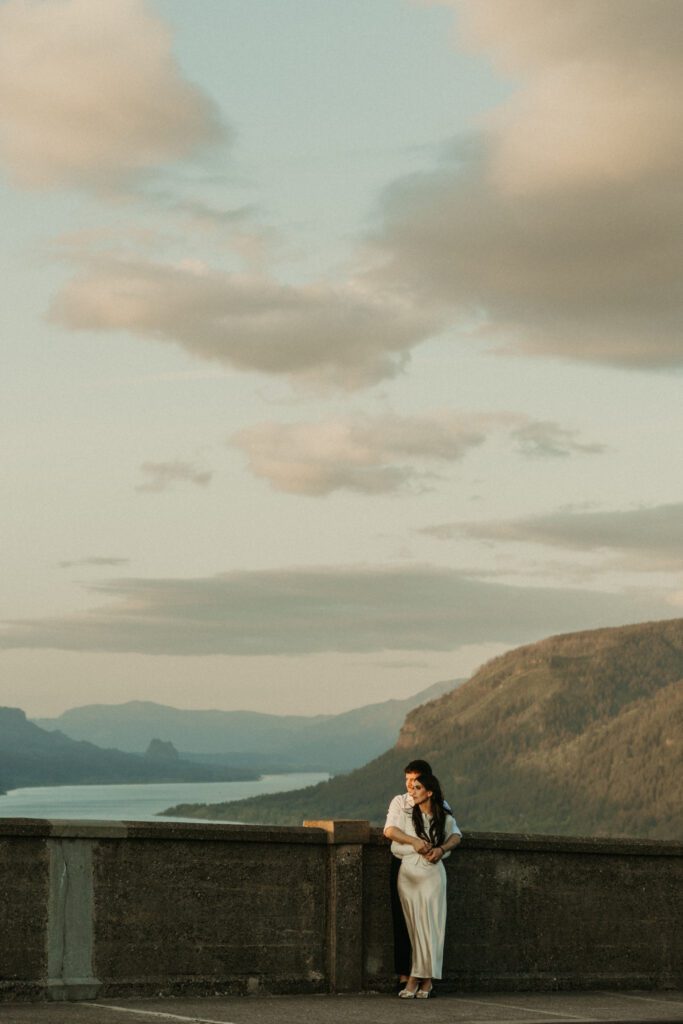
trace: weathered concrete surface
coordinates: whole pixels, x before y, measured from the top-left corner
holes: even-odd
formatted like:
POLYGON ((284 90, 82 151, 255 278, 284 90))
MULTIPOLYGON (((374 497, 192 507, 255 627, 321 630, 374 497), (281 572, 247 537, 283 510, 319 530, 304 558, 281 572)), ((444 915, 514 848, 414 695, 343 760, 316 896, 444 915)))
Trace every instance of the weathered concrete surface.
POLYGON ((98 995, 100 983, 92 974, 93 946, 93 928, 92 843, 82 839, 51 839, 47 841, 50 859, 50 886, 48 910, 47 946, 48 954, 48 993, 51 999, 92 999, 98 995))
POLYGON ((358 954, 363 947, 363 906, 364 894, 363 883, 364 845, 370 842, 370 826, 368 821, 325 820, 304 822, 305 827, 322 829, 327 835, 328 844, 332 847, 328 852, 327 879, 328 898, 327 965, 328 987, 331 992, 360 992, 364 987, 363 958, 358 954))
POLYGON ((495 840, 486 848, 482 840, 467 858, 457 859, 450 871, 449 928, 445 954, 448 981, 456 988, 541 988, 606 987, 643 988, 683 985, 683 857, 653 851, 648 843, 630 853, 608 843, 592 849, 560 843, 543 848, 518 842, 516 849, 503 850, 495 840))
POLYGON ((136 1024, 184 1024, 191 1020, 199 1024, 363 1024, 399 1024, 425 1017, 432 1024, 576 1024, 678 1024, 683 1021, 683 992, 647 993, 584 992, 573 994, 504 993, 466 996, 446 995, 427 1002, 401 1001, 390 995, 333 996, 321 995, 250 998, 229 997, 222 998, 159 1000, 111 1000, 93 1005, 85 1003, 57 1004, 53 1003, 4 1005, 0 1010, 2 1024, 136 1024))
POLYGON ((48 910, 49 874, 49 857, 45 840, 30 825, 19 820, 8 834, 0 827, 0 1000, 20 997, 39 998, 43 989, 42 981, 47 975, 46 935, 48 910))
MULTIPOLYGON (((360 822, 320 822, 308 829, 194 823, 28 822, 0 820, 0 1000, 97 997, 242 995, 392 989, 392 942, 388 895, 390 852, 380 832, 360 822)), ((468 993, 606 988, 683 989, 683 845, 674 843, 631 842, 469 834, 447 863, 449 905, 442 991, 468 993)))
POLYGON ((132 838, 125 842, 99 840, 94 857, 95 923, 95 973, 103 982, 101 994, 213 992, 217 990, 239 994, 297 991, 326 991, 327 847, 323 836, 313 843, 290 841, 285 833, 275 841, 216 840, 212 837, 199 841, 132 838))

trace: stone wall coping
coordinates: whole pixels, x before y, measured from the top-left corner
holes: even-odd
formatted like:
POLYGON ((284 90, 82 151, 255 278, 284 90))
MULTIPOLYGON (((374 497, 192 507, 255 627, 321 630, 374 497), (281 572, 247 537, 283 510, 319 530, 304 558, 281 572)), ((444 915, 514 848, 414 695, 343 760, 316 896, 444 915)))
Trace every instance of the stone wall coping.
POLYGON ((329 843, 337 845, 364 845, 370 841, 370 824, 368 820, 346 819, 320 819, 307 821, 303 823, 305 827, 325 831, 329 843))
POLYGON ((127 821, 5 818, 0 820, 0 837, 36 837, 50 839, 68 838, 81 839, 137 839, 167 841, 204 841, 273 843, 323 845, 328 844, 328 835, 325 829, 283 826, 236 824, 213 822, 145 822, 127 821))
MULTIPOLYGON (((9 818, 0 818, 0 837, 30 838, 137 839, 177 841, 215 841, 326 845, 330 842, 389 846, 380 828, 369 828, 367 822, 341 819, 311 822, 305 827, 239 824, 215 822, 178 822, 168 821, 150 822, 9 818)), ((624 838, 577 837, 529 834, 467 832, 463 833, 462 850, 519 851, 564 854, 661 856, 676 857, 683 856, 683 842, 675 840, 659 840, 624 838)))
MULTIPOLYGON (((468 849, 502 851, 502 850, 552 853, 610 855, 674 856, 683 856, 683 842, 676 840, 658 840, 631 838, 564 836, 537 834, 525 834, 464 831, 460 849, 468 849)), ((370 842, 374 844, 383 844, 387 842, 381 829, 374 827, 371 831, 370 842)))

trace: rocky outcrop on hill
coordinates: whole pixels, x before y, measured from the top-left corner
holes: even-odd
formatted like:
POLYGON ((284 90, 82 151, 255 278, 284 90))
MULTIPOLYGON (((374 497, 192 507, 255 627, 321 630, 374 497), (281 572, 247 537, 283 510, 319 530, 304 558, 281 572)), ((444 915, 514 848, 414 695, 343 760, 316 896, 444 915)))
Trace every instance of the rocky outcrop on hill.
POLYGON ((164 762, 174 762, 179 760, 179 755, 177 750, 171 741, 165 741, 158 738, 153 738, 150 742, 148 747, 145 753, 145 757, 150 760, 164 762))
POLYGON ((409 713, 394 748, 365 767, 307 790, 224 805, 220 814, 231 820, 301 823, 302 818, 365 817, 381 822, 388 798, 400 788, 402 765, 417 755, 432 761, 458 818, 467 829, 683 839, 683 619, 562 635, 511 651, 485 665, 462 687, 409 713))

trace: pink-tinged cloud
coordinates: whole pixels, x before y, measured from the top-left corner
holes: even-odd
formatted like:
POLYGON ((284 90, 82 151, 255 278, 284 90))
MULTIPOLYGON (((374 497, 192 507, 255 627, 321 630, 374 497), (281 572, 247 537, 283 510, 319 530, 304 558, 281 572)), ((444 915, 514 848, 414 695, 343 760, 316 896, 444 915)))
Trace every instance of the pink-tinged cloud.
POLYGON ((456 10, 457 45, 475 46, 509 76, 512 94, 474 127, 472 138, 458 142, 431 173, 417 174, 395 184, 386 194, 384 227, 374 239, 387 264, 377 277, 387 285, 414 289, 425 303, 449 304, 453 328, 493 343, 498 350, 638 369, 668 369, 683 366, 683 291, 679 277, 683 259, 683 136, 678 98, 683 91, 683 63, 680 59, 683 19, 680 0, 444 0, 456 10))
POLYGON ((507 0, 442 0, 456 9, 459 40, 490 56, 497 69, 508 75, 514 88, 510 99, 484 120, 493 138, 491 171, 497 183, 513 192, 636 181, 649 174, 677 175, 683 158, 683 133, 680 129, 680 96, 683 91, 683 63, 681 57, 683 18, 679 0, 507 0))
POLYGON ((185 158, 201 148, 224 140, 227 134, 214 105, 202 91, 184 78, 172 51, 172 42, 167 27, 142 0, 6 0, 0 7, 0 160, 15 183, 27 187, 75 186, 100 189, 118 185, 167 162, 185 158))
POLYGON ((267 480, 274 489, 288 493, 319 497, 342 489, 369 495, 396 491, 408 485, 422 486, 447 465, 461 461, 471 450, 483 445, 492 434, 507 434, 521 454, 539 456, 565 456, 579 453, 590 454, 602 451, 601 445, 579 443, 572 432, 553 423, 530 421, 527 417, 509 413, 487 414, 466 414, 444 410, 417 416, 386 415, 374 417, 362 415, 347 419, 289 423, 265 422, 242 430, 232 437, 232 444, 243 451, 253 474, 267 480))

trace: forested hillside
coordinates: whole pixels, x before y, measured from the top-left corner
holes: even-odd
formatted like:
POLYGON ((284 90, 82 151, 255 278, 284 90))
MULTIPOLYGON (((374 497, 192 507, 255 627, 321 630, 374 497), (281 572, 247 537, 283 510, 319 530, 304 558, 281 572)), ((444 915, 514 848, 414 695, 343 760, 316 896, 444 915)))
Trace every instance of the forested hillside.
POLYGON ((380 823, 390 796, 401 788, 403 763, 418 755, 432 761, 461 824, 467 829, 666 838, 683 838, 683 619, 556 636, 512 651, 486 664, 462 687, 409 713, 395 748, 363 768, 307 790, 238 802, 202 812, 230 820, 299 823, 306 817, 366 817, 380 823))

